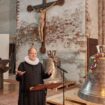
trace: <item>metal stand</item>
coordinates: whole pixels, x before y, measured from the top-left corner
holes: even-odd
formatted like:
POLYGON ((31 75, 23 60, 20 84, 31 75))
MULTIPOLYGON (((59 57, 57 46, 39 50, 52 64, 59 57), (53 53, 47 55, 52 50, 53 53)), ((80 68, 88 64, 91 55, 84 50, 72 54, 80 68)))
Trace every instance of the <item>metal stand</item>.
POLYGON ((3 89, 3 73, 0 72, 0 89, 3 89))
POLYGON ((65 86, 64 88, 65 83, 65 79, 64 76, 65 78, 65 73, 69 73, 67 71, 62 68, 58 66, 57 66, 63 73, 63 105, 65 105, 65 86))

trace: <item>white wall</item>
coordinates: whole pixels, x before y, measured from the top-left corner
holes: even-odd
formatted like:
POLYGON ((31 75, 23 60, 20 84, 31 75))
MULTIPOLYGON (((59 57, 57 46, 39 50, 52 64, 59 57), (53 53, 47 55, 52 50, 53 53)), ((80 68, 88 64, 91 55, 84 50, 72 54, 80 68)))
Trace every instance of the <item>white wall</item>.
MULTIPOLYGON (((9 34, 0 34, 0 58, 4 59, 8 59, 9 57, 9 34)), ((4 72, 4 78, 8 78, 8 70, 5 74, 4 72)))

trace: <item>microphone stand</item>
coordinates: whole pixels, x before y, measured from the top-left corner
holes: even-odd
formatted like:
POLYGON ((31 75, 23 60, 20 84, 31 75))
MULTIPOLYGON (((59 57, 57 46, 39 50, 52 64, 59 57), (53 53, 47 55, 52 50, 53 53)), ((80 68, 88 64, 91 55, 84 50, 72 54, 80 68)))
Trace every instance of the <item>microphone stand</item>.
POLYGON ((65 96, 64 92, 65 94, 65 88, 64 90, 65 87, 64 86, 65 82, 64 84, 65 80, 64 76, 65 78, 65 73, 69 73, 68 72, 59 66, 56 67, 59 68, 63 73, 63 105, 65 105, 65 96))

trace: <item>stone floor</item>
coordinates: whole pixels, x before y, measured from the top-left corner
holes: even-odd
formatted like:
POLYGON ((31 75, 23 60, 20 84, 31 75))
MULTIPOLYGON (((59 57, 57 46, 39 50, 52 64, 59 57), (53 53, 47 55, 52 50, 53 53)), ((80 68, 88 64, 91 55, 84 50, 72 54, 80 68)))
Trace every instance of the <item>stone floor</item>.
POLYGON ((0 90, 0 105, 17 105, 16 102, 17 104, 18 92, 18 86, 17 82, 16 84, 5 82, 4 81, 4 86, 3 90, 0 90))
MULTIPOLYGON (((3 90, 0 90, 0 105, 17 105, 18 95, 18 83, 14 78, 14 76, 12 76, 12 79, 10 75, 10 79, 6 80, 4 80, 4 86, 3 90)), ((57 91, 56 89, 51 89, 53 90, 48 90, 47 97, 60 93, 62 93, 62 89, 61 89, 57 91)), ((67 90, 70 88, 66 89, 67 90)))

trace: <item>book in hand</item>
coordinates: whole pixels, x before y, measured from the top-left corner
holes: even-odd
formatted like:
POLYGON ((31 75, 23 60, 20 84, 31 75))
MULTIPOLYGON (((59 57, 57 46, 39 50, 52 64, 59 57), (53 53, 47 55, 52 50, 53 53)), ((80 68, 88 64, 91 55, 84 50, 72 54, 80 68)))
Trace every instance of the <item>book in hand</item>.
POLYGON ((30 91, 42 90, 47 89, 51 89, 56 88, 62 84, 63 83, 50 83, 46 84, 40 84, 30 87, 30 91))

